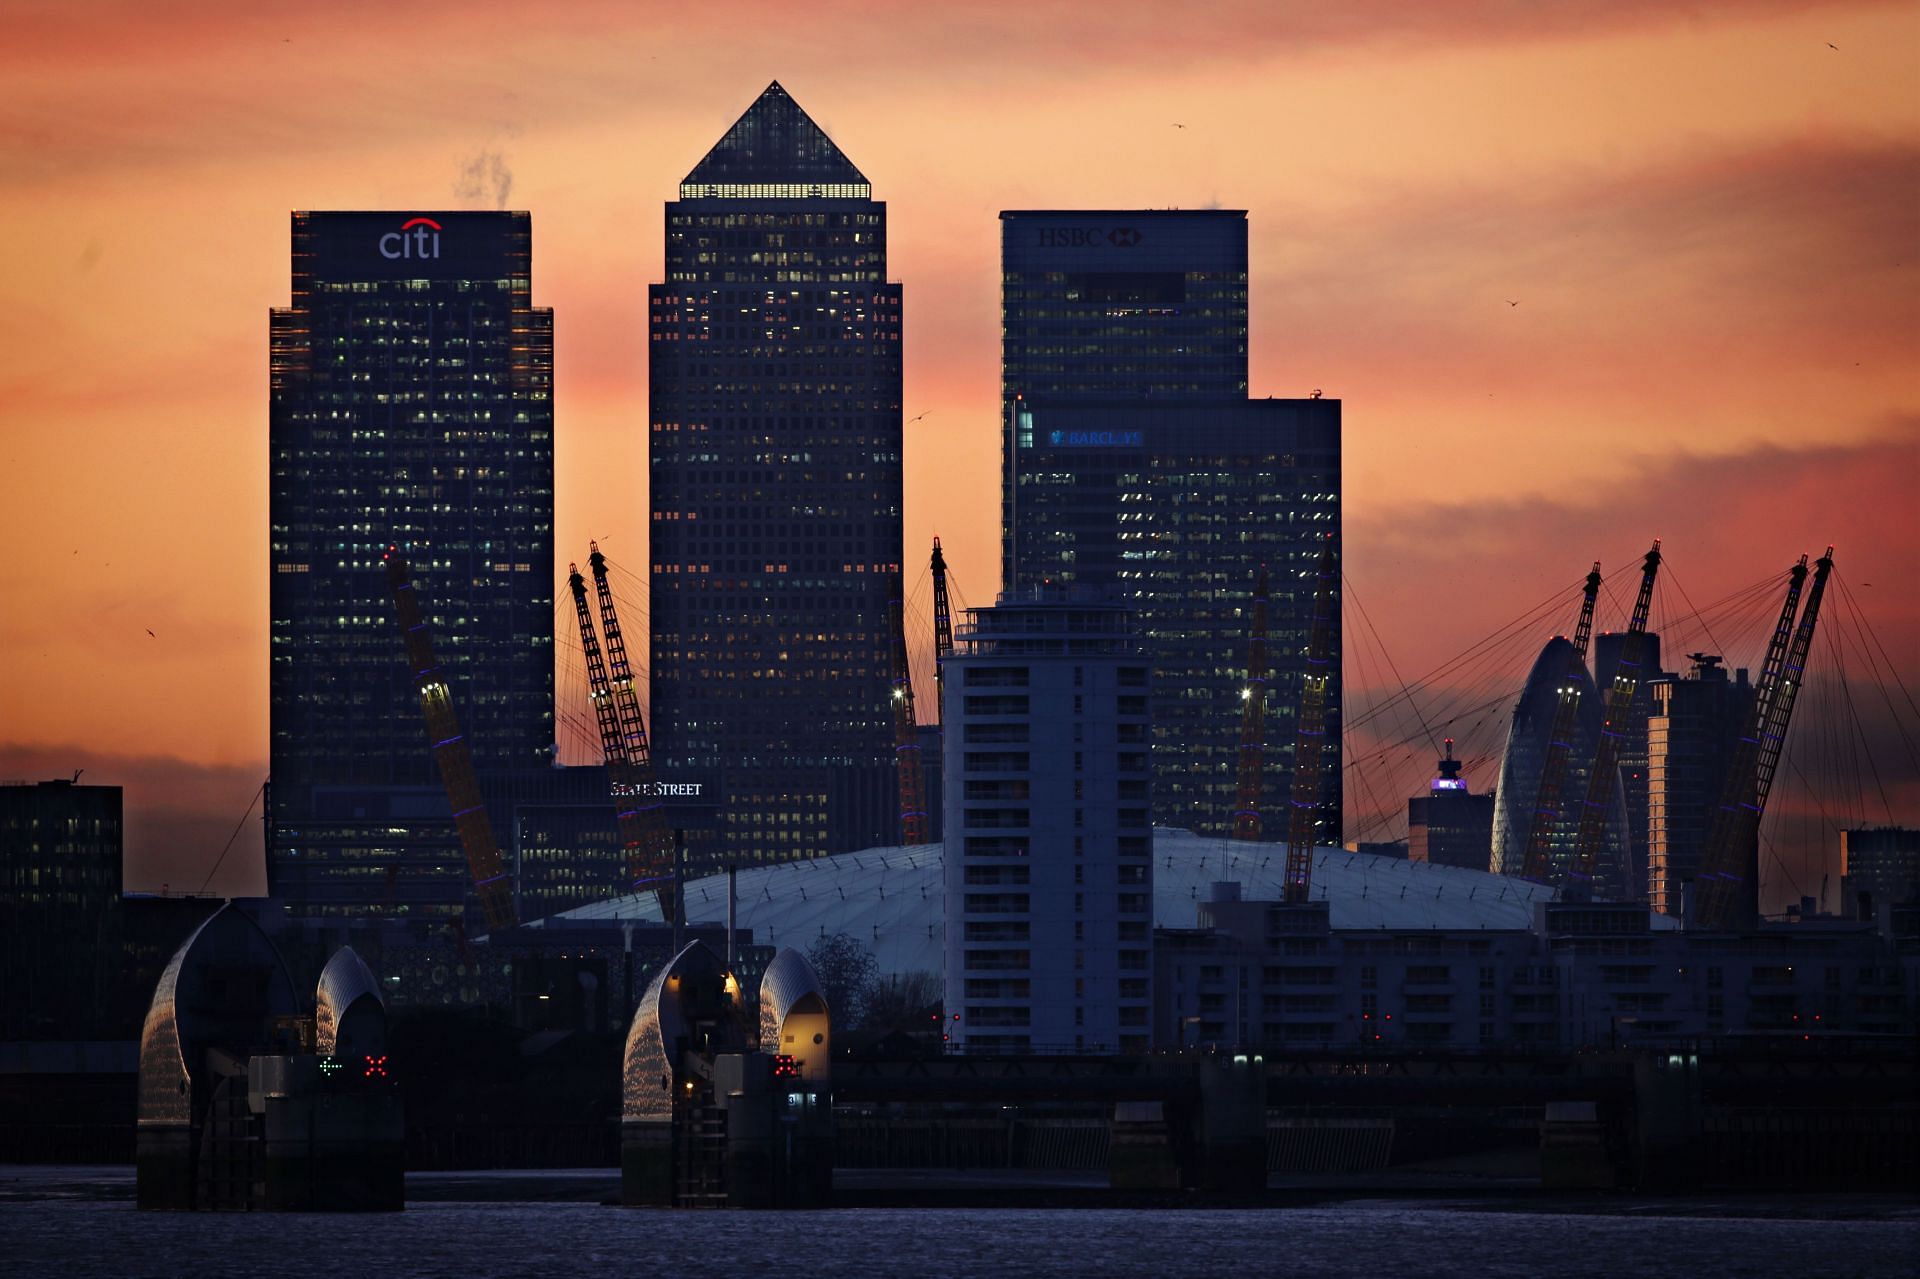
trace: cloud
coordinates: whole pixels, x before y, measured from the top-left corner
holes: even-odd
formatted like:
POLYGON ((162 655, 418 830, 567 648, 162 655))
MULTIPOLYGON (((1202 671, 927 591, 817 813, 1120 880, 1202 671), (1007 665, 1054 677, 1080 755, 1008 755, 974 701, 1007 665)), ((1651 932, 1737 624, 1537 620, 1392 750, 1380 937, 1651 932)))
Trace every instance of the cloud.
POLYGON ((494 210, 508 210, 514 176, 500 151, 482 150, 460 163, 452 190, 456 199, 468 201, 491 200, 494 210))
MULTIPOLYGON (((355 0, 295 12, 230 1, 195 6, 190 17, 149 5, 40 6, 12 19, 0 63, 13 103, 0 111, 0 135, 17 145, 0 184, 75 172, 115 172, 155 162, 198 163, 222 154, 353 154, 454 129, 532 121, 569 128, 646 105, 677 120, 698 120, 715 84, 737 77, 745 94, 777 75, 808 102, 812 86, 844 82, 842 67, 862 66, 861 87, 891 103, 938 97, 946 84, 1058 93, 1104 77, 1166 77, 1269 63, 1311 74, 1353 50, 1384 57, 1675 34, 1685 36, 1822 13, 1848 19, 1900 11, 1897 6, 1845 0, 1742 0, 1682 8, 1659 0, 1593 0, 1539 5, 1490 0, 1440 5, 1410 0, 1368 0, 1339 6, 1227 0, 1172 22, 1160 0, 907 6, 876 21, 872 0, 847 0, 801 7, 775 2, 708 7, 587 0, 532 19, 523 5, 425 0, 405 6, 355 0)), ((1851 28, 1842 35, 1858 65, 1874 47, 1851 28)), ((1807 35, 1807 57, 1830 58, 1833 52, 1807 35)))

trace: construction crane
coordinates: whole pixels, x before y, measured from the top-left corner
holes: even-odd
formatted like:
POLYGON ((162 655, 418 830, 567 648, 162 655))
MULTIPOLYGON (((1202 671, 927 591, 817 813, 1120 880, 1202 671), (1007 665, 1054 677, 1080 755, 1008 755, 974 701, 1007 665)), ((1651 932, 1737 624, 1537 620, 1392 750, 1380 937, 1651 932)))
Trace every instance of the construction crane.
POLYGON ((1578 724, 1578 714, 1596 600, 1602 581, 1599 561, 1595 561, 1584 585, 1582 605, 1573 643, 1574 654, 1568 665, 1565 685, 1556 687, 1556 706, 1536 793, 1521 872, 1525 879, 1544 885, 1550 881, 1553 836, 1560 819, 1560 795, 1573 738, 1578 724))
MULTIPOLYGON (((673 877, 675 862, 672 837, 661 796, 653 775, 649 743, 607 575, 607 562, 594 540, 590 542, 589 564, 594 578, 608 669, 608 687, 615 706, 629 795, 622 807, 632 811, 636 840, 626 844, 633 887, 638 889, 661 884, 673 877)), ((672 893, 663 888, 658 892, 664 918, 671 922, 675 907, 672 893)))
POLYGON ((409 564, 394 546, 385 555, 387 579, 395 604, 433 752, 483 913, 490 929, 512 928, 518 921, 510 885, 479 789, 468 747, 457 720, 445 674, 434 659, 431 642, 410 576, 409 564))
POLYGON ((1706 929, 1722 929, 1737 926, 1740 916, 1757 912, 1758 864, 1758 830, 1785 741, 1795 700, 1800 689, 1827 580, 1834 563, 1832 545, 1815 564, 1812 587, 1789 642, 1781 643, 1786 627, 1791 625, 1807 569, 1804 555, 1792 571, 1788 594, 1767 652, 1748 718, 1713 821, 1697 881, 1699 892, 1696 923, 1706 929))
MULTIPOLYGON (((609 790, 615 804, 617 832, 632 881, 637 888, 661 879, 657 869, 662 831, 650 828, 643 814, 657 810, 658 799, 637 775, 630 758, 616 700, 586 594, 585 581, 576 564, 570 563, 568 583, 574 602, 588 678, 590 700, 593 705, 607 770, 609 790)), ((671 921, 674 905, 672 892, 661 891, 659 897, 663 918, 671 921)), ((671 852, 666 859, 671 871, 671 852)))
POLYGON ((895 732, 901 841, 905 846, 929 842, 921 752, 905 635, 902 575, 890 573, 888 615, 892 655, 892 684, 891 701, 895 732))
POLYGON ((953 651, 953 637, 946 565, 939 537, 935 536, 932 543, 930 566, 932 579, 936 702, 935 723, 940 723, 944 705, 944 664, 953 651))
POLYGON ((1269 577, 1265 563, 1258 570, 1253 601, 1252 628, 1249 636, 1246 683, 1242 691, 1243 707, 1237 771, 1237 797, 1232 838, 1243 841, 1258 841, 1262 828, 1260 805, 1262 797, 1265 705, 1269 672, 1267 641, 1269 602, 1269 577))
POLYGON ((1337 579, 1332 540, 1324 544, 1318 564, 1313 619, 1299 708, 1293 766, 1288 852, 1282 898, 1289 903, 1305 903, 1309 898, 1324 750, 1326 696, 1331 673, 1332 596, 1337 579))
POLYGON ((1660 540, 1656 538, 1643 563, 1642 577, 1631 618, 1621 644, 1613 675, 1606 693, 1600 735, 1588 781, 1575 842, 1569 882, 1575 893, 1585 895, 1589 890, 1615 799, 1620 746, 1637 689, 1653 590, 1661 561, 1660 540))

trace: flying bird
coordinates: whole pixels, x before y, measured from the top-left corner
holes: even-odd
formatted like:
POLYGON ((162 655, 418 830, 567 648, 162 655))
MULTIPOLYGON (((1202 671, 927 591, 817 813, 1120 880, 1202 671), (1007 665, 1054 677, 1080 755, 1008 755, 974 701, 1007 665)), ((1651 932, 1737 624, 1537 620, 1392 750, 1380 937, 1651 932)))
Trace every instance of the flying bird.
POLYGON ((913 424, 923 419, 929 415, 931 411, 926 411, 909 420, 908 424, 913 424))
POLYGON ((146 629, 146 633, 151 637, 158 638, 150 628, 146 629))
POLYGON ((1509 307, 1517 307, 1520 303, 1516 300, 1507 300, 1509 307))
POLYGON ((1838 51, 1838 46, 1831 42, 1827 42, 1827 47, 1836 51, 1838 51))
POLYGON ((1185 129, 1187 126, 1183 123, 1174 122, 1171 126, 1177 129, 1185 129))

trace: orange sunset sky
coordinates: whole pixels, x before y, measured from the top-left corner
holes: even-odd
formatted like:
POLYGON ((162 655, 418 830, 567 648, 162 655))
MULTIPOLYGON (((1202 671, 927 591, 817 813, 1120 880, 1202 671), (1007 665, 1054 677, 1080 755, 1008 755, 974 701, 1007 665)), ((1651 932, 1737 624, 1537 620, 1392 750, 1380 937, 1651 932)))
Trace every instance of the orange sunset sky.
MULTIPOLYGON (((267 752, 267 314, 288 300, 289 209, 528 208, 534 217, 534 300, 557 316, 557 571, 596 535, 616 561, 647 563, 645 286, 662 275, 662 202, 767 82, 777 77, 865 172, 889 207, 892 273, 906 288, 906 453, 908 563, 939 533, 969 603, 988 603, 997 585, 998 210, 1025 207, 1231 207, 1250 211, 1251 393, 1344 399, 1346 572, 1401 675, 1423 674, 1554 592, 1571 590, 1591 559, 1629 568, 1657 534, 1686 593, 1704 604, 1836 542, 1840 575, 1906 688, 1852 681, 1863 740, 1880 744, 1861 817, 1920 823, 1915 718, 1895 714, 1920 672, 1920 384, 1920 7, 1909 3, 1351 0, 1347 3, 705 3, 140 3, 10 1, 0 41, 0 689, 0 778, 67 776, 127 787, 130 888, 198 888, 265 773, 267 752)), ((232 893, 263 887, 256 820, 209 884, 232 893)), ((1793 852, 1793 884, 1808 892, 1831 862, 1818 829, 1793 852)), ((1357 664, 1349 599, 1349 716, 1381 681, 1357 664)), ((1859 798, 1806 794, 1799 805, 1848 812, 1859 798)))

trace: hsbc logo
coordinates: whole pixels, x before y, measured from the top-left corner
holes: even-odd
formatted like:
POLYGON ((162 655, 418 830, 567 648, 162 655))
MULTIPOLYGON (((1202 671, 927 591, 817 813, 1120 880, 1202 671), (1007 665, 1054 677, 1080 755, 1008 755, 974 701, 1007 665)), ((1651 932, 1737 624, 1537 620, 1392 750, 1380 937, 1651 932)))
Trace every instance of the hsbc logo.
POLYGON ((437 259, 440 255, 440 232, 444 229, 438 222, 426 217, 416 217, 405 222, 399 231, 385 233, 379 238, 378 247, 382 256, 390 260, 411 259, 437 259))
POLYGON ((1095 227, 1044 227, 1039 229, 1039 247, 1072 248, 1097 247, 1103 244, 1119 247, 1134 247, 1141 243, 1143 236, 1137 228, 1125 227, 1106 229, 1095 227))

